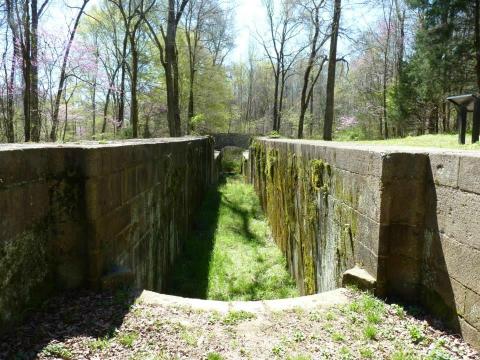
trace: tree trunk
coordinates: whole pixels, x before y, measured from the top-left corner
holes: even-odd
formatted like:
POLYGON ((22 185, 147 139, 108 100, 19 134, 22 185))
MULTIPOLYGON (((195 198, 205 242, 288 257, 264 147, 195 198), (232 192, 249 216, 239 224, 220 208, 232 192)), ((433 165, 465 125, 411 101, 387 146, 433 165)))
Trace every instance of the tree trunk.
POLYGON ((193 89, 194 83, 194 71, 191 71, 191 74, 189 84, 189 89, 188 110, 188 117, 186 129, 186 134, 189 135, 190 133, 191 127, 191 123, 194 116, 194 93, 193 89))
POLYGON ((13 32, 12 39, 14 46, 12 60, 7 88, 7 106, 6 129, 6 135, 8 143, 15 143, 14 118, 15 111, 14 102, 15 75, 15 71, 16 67, 15 65, 17 54, 16 36, 13 32))
POLYGON ((480 0, 475 0, 475 37, 476 59, 476 70, 477 86, 477 90, 480 91, 480 0))
POLYGON ((130 115, 132 127, 132 134, 133 138, 138 138, 138 101, 137 94, 138 72, 138 53, 135 42, 135 32, 131 32, 129 36, 132 61, 131 70, 131 113, 130 115))
POLYGON ((274 89, 273 110, 273 125, 272 130, 275 131, 279 131, 278 124, 278 106, 279 86, 279 78, 278 73, 276 73, 274 79, 274 89))
POLYGON ((395 5, 397 18, 398 26, 400 32, 400 36, 397 40, 397 73, 396 80, 398 81, 401 76, 403 68, 403 62, 405 43, 405 19, 406 13, 405 9, 402 10, 399 0, 395 0, 395 5))
MULTIPOLYGON (((191 123, 194 116, 194 90, 196 67, 197 52, 198 38, 198 28, 192 31, 189 27, 185 27, 185 32, 187 43, 189 59, 189 88, 188 109, 186 129, 186 135, 190 134, 191 127, 191 123), (193 32, 193 45, 191 38, 193 32)), ((197 16, 197 27, 199 22, 199 21, 197 16)))
POLYGON ((326 140, 332 140, 332 134, 334 115, 334 96, 335 86, 336 64, 337 44, 341 11, 341 0, 335 0, 334 12, 333 19, 329 58, 327 81, 326 99, 325 122, 324 120, 323 139, 326 140))
POLYGON ((38 20, 39 15, 37 5, 37 0, 31 0, 31 34, 30 55, 31 59, 30 66, 31 85, 30 89, 30 105, 31 127, 31 141, 40 142, 41 120, 39 111, 38 76, 38 20))
POLYGON ((62 141, 65 142, 66 132, 67 128, 68 116, 68 103, 69 102, 65 101, 65 109, 64 126, 62 138, 62 141))
POLYGON ((120 92, 119 96, 117 118, 115 126, 118 129, 122 127, 124 119, 125 99, 125 89, 126 67, 126 58, 128 39, 128 33, 126 32, 124 37, 122 51, 121 79, 120 86, 120 92))
MULTIPOLYGON (((385 48, 384 52, 383 75, 383 115, 382 113, 383 119, 383 133, 385 139, 389 138, 388 128, 387 97, 388 70, 388 59, 391 36, 392 11, 392 7, 390 7, 388 17, 387 30, 385 48)), ((380 128, 380 137, 382 134, 382 132, 380 128)), ((384 20, 387 22, 387 19, 384 20)))
POLYGON ((81 17, 86 6, 89 0, 83 0, 83 3, 75 20, 74 26, 70 35, 65 51, 63 59, 62 64, 57 91, 55 99, 53 115, 52 122, 52 128, 50 134, 50 141, 56 141, 57 137, 58 120, 60 104, 63 92, 65 85, 66 77, 66 71, 69 55, 71 48, 81 17))
POLYGON ((387 111, 387 86, 388 66, 388 62, 387 53, 385 53, 384 65, 383 84, 383 116, 384 134, 384 138, 387 140, 389 136, 388 132, 387 111))
POLYGON ((173 68, 173 72, 174 80, 173 78, 174 88, 174 96, 175 116, 175 120, 176 136, 182 136, 181 122, 180 113, 180 99, 179 78, 178 59, 178 55, 176 47, 176 43, 174 49, 173 68))
POLYGON ((96 79, 93 86, 92 101, 92 137, 94 137, 96 133, 96 79))
POLYGON ((23 11, 23 19, 22 19, 24 31, 24 40, 22 44, 22 70, 24 83, 23 94, 23 101, 24 123, 24 134, 25 142, 29 142, 31 139, 31 129, 30 106, 31 82, 31 69, 30 46, 30 10, 29 6, 28 1, 25 1, 23 11))
POLYGON ((107 92, 105 103, 103 111, 103 121, 101 133, 104 134, 106 130, 107 120, 108 112, 108 108, 110 99, 111 91, 112 91, 110 86, 107 92))
MULTIPOLYGON (((314 90, 312 87, 312 94, 310 98, 310 116, 309 133, 309 137, 312 138, 313 134, 313 130, 314 116, 313 112, 314 98, 314 90)), ((312 80, 313 82, 313 77, 312 80)))
POLYGON ((285 73, 281 73, 280 86, 280 91, 278 104, 277 123, 277 131, 280 132, 281 126, 282 115, 283 107, 284 96, 285 90, 286 78, 285 73))
POLYGON ((167 90, 167 116, 169 127, 170 136, 175 137, 181 136, 181 129, 179 109, 178 69, 176 50, 176 27, 177 27, 175 11, 175 0, 168 0, 168 7, 167 30, 165 41, 165 59, 166 65, 165 70, 167 90))
MULTIPOLYGON (((309 84, 310 76, 314 63, 316 57, 317 49, 317 42, 320 29, 319 28, 319 11, 318 6, 315 10, 314 23, 315 29, 314 34, 311 45, 311 49, 309 57, 308 62, 304 75, 302 91, 301 95, 300 108, 300 112, 298 130, 298 137, 299 139, 303 138, 303 130, 305 114, 308 107, 309 99, 307 96, 307 92, 309 84)), ((314 89, 311 89, 309 94, 311 97, 311 91, 314 89)))

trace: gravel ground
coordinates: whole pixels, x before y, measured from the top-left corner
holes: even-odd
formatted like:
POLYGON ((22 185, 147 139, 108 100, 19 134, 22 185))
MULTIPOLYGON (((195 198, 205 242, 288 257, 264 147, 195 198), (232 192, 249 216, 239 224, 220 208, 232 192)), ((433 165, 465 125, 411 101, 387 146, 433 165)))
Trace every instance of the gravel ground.
POLYGON ((439 324, 418 314, 414 308, 409 312, 397 305, 387 304, 369 295, 351 291, 347 292, 350 299, 348 305, 334 305, 306 311, 299 309, 285 311, 252 313, 240 311, 234 311, 224 314, 218 312, 193 310, 189 308, 169 305, 151 305, 135 301, 136 295, 131 292, 122 291, 108 294, 82 293, 69 294, 52 299, 23 325, 6 337, 0 339, 0 359, 178 359, 389 359, 395 360, 410 359, 480 359, 480 355, 456 336, 441 330, 439 324))

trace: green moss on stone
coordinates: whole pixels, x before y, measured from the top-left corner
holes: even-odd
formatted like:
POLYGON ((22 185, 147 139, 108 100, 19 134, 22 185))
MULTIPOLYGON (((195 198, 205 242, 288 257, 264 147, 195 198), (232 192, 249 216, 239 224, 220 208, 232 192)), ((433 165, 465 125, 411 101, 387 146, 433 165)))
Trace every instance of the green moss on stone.
POLYGON ((318 159, 313 159, 310 164, 311 172, 311 181, 312 187, 319 191, 323 185, 323 179, 324 167, 325 165, 323 161, 318 159))

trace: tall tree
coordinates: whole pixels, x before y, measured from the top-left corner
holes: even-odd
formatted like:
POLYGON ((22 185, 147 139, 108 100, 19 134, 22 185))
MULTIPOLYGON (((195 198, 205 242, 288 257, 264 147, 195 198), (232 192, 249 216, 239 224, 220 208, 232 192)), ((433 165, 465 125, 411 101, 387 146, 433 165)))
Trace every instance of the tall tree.
MULTIPOLYGON (((15 112, 14 103, 15 78, 16 72, 16 63, 19 50, 17 42, 17 31, 13 31, 16 27, 14 17, 12 0, 6 0, 6 4, 7 21, 11 29, 10 34, 11 32, 12 54, 11 63, 9 71, 8 82, 6 91, 7 93, 7 103, 5 121, 5 130, 7 141, 11 143, 15 142, 14 121, 14 116, 15 112)), ((5 60, 5 74, 7 74, 7 63, 5 60)))
POLYGON ((387 0, 387 8, 385 8, 385 2, 383 8, 384 22, 386 29, 385 39, 383 49, 383 131, 382 128, 382 118, 380 121, 379 132, 386 140, 389 136, 388 130, 388 126, 387 97, 387 91, 389 71, 389 62, 390 44, 392 36, 392 19, 393 5, 390 0, 387 0))
POLYGON ((296 13, 296 4, 287 0, 282 0, 279 5, 280 9, 277 11, 272 0, 265 0, 264 4, 267 11, 267 16, 269 36, 268 41, 262 38, 260 40, 266 54, 270 63, 274 78, 273 111, 272 113, 273 131, 280 131, 285 86, 289 73, 298 57, 304 48, 292 47, 290 46, 293 41, 300 33, 299 29, 301 25, 296 13))
POLYGON ((305 6, 310 21, 313 28, 313 35, 311 41, 310 50, 303 78, 303 83, 300 104, 300 112, 297 137, 299 138, 303 138, 304 119, 308 106, 313 95, 313 89, 321 73, 325 61, 325 57, 321 57, 321 59, 317 59, 318 52, 328 39, 328 36, 324 36, 323 39, 319 39, 321 30, 320 14, 320 10, 324 5, 324 0, 317 1, 313 0, 311 3, 305 6), (311 75, 316 61, 319 61, 317 73, 315 74, 311 80, 311 75))
POLYGON ((147 4, 142 0, 135 2, 135 5, 131 5, 132 0, 129 0, 129 11, 128 16, 122 9, 121 11, 124 21, 129 42, 132 61, 130 66, 131 82, 130 88, 131 90, 131 106, 130 113, 132 129, 132 135, 134 138, 138 137, 138 130, 139 114, 137 90, 138 84, 139 58, 139 54, 137 46, 137 35, 139 30, 145 19, 146 15, 154 5, 154 0, 147 4))
POLYGON ((334 11, 332 23, 332 28, 330 42, 330 49, 328 61, 327 89, 326 96, 326 104, 323 137, 324 140, 332 140, 332 133, 334 117, 334 98, 335 86, 337 54, 337 43, 339 32, 341 9, 341 0, 334 0, 334 11))
POLYGON ((480 91, 480 0, 475 0, 474 7, 474 39, 476 59, 476 71, 477 87, 477 91, 480 91))
POLYGON ((190 0, 181 0, 180 4, 173 0, 168 0, 167 15, 167 25, 166 32, 162 24, 159 25, 159 31, 156 30, 151 20, 146 20, 147 25, 158 49, 160 54, 160 59, 164 69, 167 92, 167 117, 170 136, 175 137, 181 136, 182 132, 181 127, 179 89, 179 77, 177 51, 176 40, 177 28, 186 6, 190 0), (162 42, 156 34, 160 33, 162 37, 162 42))
POLYGON ((49 0, 44 0, 39 7, 37 0, 8 0, 8 4, 7 8, 10 9, 9 25, 14 35, 21 56, 23 81, 24 82, 23 93, 24 136, 25 141, 40 141, 41 120, 39 110, 38 77, 38 31, 39 21, 48 4, 49 0))
POLYGON ((57 139, 58 119, 60 106, 60 102, 62 97, 65 86, 65 82, 67 78, 67 67, 70 53, 71 49, 74 39, 76 33, 82 16, 84 12, 85 8, 89 1, 90 0, 83 0, 83 2, 79 9, 79 10, 75 19, 73 27, 66 45, 59 77, 58 87, 55 99, 54 108, 52 119, 52 127, 50 133, 50 141, 56 141, 57 139))

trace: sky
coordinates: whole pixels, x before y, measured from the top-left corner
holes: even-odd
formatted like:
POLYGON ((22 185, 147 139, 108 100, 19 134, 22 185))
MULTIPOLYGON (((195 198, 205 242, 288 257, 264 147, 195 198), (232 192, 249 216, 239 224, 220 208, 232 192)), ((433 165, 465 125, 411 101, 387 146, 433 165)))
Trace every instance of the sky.
MULTIPOLYGON (((248 57, 249 42, 255 43, 255 35, 257 31, 261 33, 267 26, 265 9, 261 0, 234 0, 236 4, 235 25, 237 33, 236 41, 236 46, 230 55, 229 60, 233 62, 247 61, 248 57)), ((367 6, 354 0, 343 0, 341 23, 341 27, 349 28, 350 31, 357 32, 366 29, 370 26, 374 26, 379 11, 374 11, 371 6, 367 6)), ((344 55, 349 52, 350 40, 339 38, 338 48, 339 54, 344 55)))
MULTIPOLYGON (((236 35, 235 40, 235 47, 228 57, 228 62, 233 63, 247 61, 250 42, 255 46, 257 58, 263 56, 260 48, 255 39, 255 34, 265 32, 267 26, 265 9, 261 0, 225 0, 228 7, 233 7, 235 12, 234 20, 235 31, 236 35)), ((349 29, 349 32, 354 33, 374 25, 377 13, 370 7, 355 2, 361 0, 343 0, 341 22, 341 26, 349 29)), ((60 28, 73 19, 76 10, 65 9, 64 0, 52 0, 43 23, 46 28, 60 31, 60 28)), ((344 55, 348 54, 351 43, 350 40, 340 38, 338 46, 339 54, 344 55)), ((68 5, 79 5, 82 0, 65 0, 68 5)), ((90 0, 87 11, 97 4, 102 0, 90 0)))

